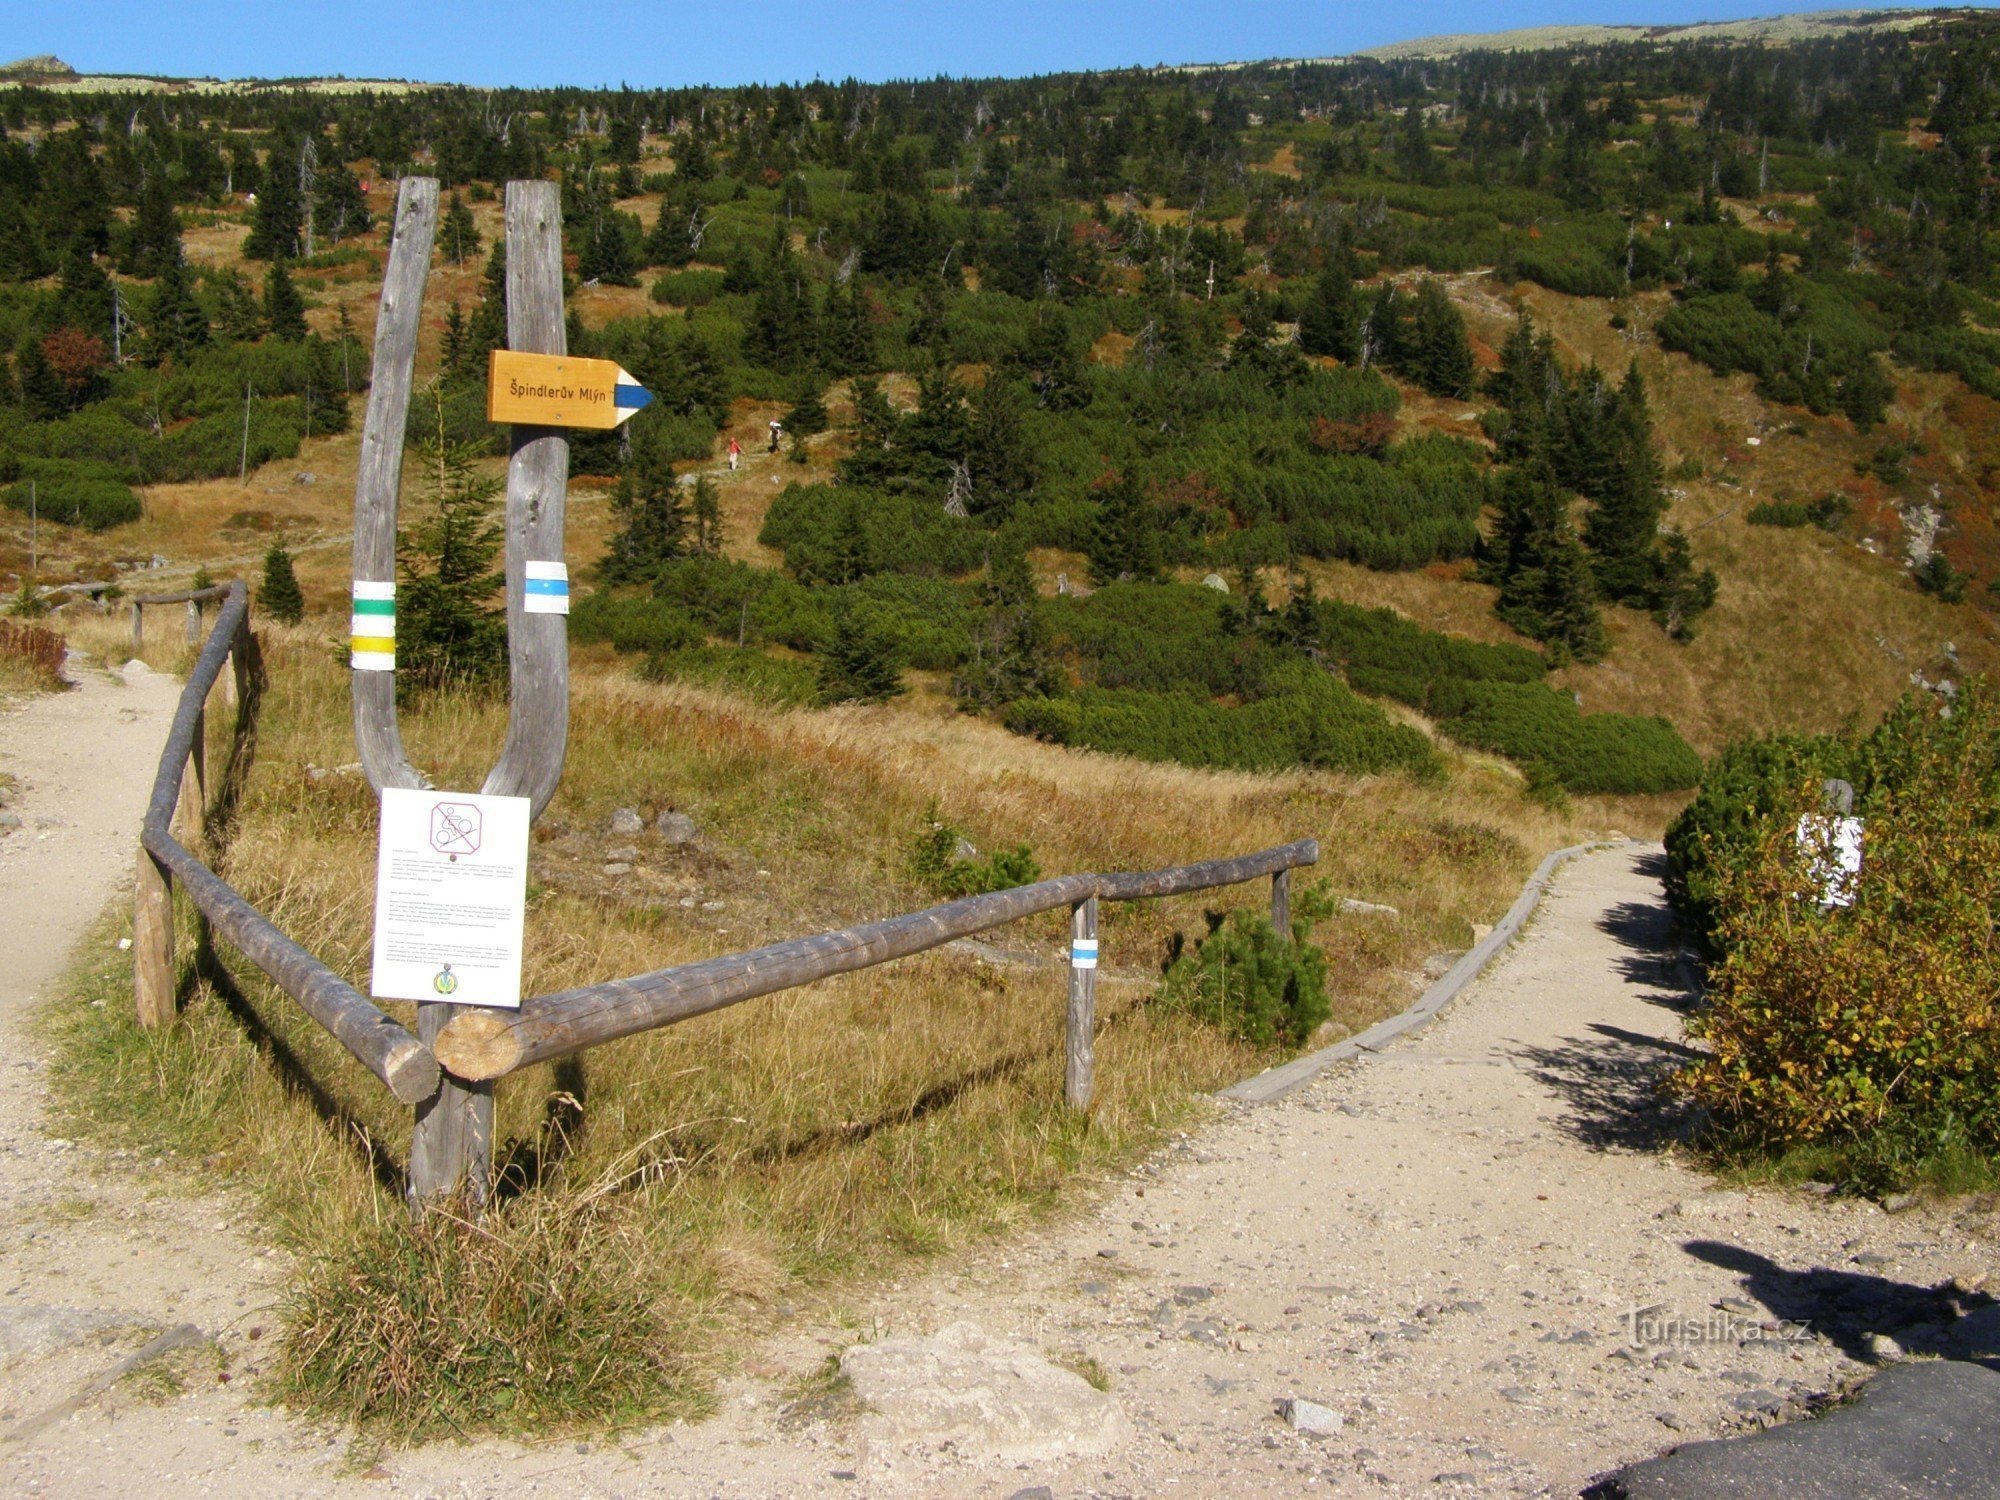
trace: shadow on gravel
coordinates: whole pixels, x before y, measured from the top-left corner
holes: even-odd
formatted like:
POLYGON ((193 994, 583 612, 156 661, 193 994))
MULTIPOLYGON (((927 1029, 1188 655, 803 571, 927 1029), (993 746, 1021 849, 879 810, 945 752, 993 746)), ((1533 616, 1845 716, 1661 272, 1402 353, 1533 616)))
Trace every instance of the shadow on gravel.
MULTIPOLYGON (((1949 1283, 1927 1288, 1863 1270, 1839 1270, 1823 1267, 1793 1270, 1747 1248, 1711 1240, 1690 1240, 1682 1247, 1691 1257, 1738 1274, 1747 1296, 1761 1303, 1776 1318, 1810 1325, 1811 1330, 1859 1363, 1878 1365, 1884 1362, 1871 1340, 1881 1334, 1918 1353, 1952 1353, 1948 1340, 1953 1326, 1962 1314, 1992 1305, 1993 1299, 1982 1293, 1957 1294, 1949 1283)), ((1994 1368, 2000 1369, 2000 1360, 1981 1360, 1994 1368)))
POLYGON ((1845 1401, 1753 1434, 1689 1443, 1601 1478, 1583 1491, 1584 1500, 1726 1500, 1730 1497, 1784 1496, 1788 1500, 1891 1500, 1895 1497, 2000 1495, 2000 1373, 2000 1307, 1982 1293, 1955 1294, 1951 1284, 1929 1289, 1867 1272, 1817 1268, 1793 1271, 1752 1250, 1712 1240, 1692 1240, 1682 1246, 1694 1258, 1739 1274, 1745 1291, 1778 1318, 1805 1323, 1860 1363, 1886 1365, 1874 1338, 1882 1334, 1915 1351, 1942 1353, 1946 1358, 1901 1363, 1873 1375, 1845 1401))
POLYGON ((1596 1022, 1587 1029, 1595 1036, 1568 1038, 1558 1046, 1520 1046, 1510 1054, 1567 1108, 1551 1124, 1592 1149, 1651 1151, 1690 1137, 1698 1113, 1691 1105, 1662 1096, 1661 1083, 1696 1053, 1680 1043, 1596 1022))

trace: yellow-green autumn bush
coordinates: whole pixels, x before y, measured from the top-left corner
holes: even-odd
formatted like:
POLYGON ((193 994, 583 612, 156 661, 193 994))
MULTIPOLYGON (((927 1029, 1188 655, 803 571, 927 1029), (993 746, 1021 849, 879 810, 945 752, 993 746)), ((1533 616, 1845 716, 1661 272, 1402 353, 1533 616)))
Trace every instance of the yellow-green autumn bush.
POLYGON ((1857 749, 1867 763, 1863 865, 1852 907, 1822 912, 1797 831, 1800 817, 1823 808, 1820 783, 1804 774, 1728 860, 1713 864, 1718 962, 1708 1004, 1688 1025, 1710 1054, 1678 1077, 1678 1090, 1706 1107, 1738 1143, 1777 1151, 1801 1145, 1889 1142, 1904 1160, 1951 1148, 2000 1149, 2000 1035, 1995 1028, 2000 965, 1994 925, 2000 908, 2000 715, 1989 687, 1975 683, 1950 706, 1921 695, 1904 700, 1857 749))

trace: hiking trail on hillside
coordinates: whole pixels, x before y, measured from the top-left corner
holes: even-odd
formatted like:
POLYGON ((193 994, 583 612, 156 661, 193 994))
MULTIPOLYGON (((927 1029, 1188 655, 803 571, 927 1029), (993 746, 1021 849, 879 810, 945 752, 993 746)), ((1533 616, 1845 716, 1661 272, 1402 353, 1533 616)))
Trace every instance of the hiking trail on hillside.
POLYGON ((1589 853, 1562 871, 1522 937, 1430 1028, 1267 1106, 1228 1106, 1092 1196, 1072 1216, 796 1315, 744 1359, 709 1422, 537 1447, 497 1441, 396 1452, 261 1405, 258 1380, 286 1270, 242 1195, 165 1181, 126 1154, 52 1138, 44 1112, 42 1049, 24 1024, 101 908, 122 891, 177 684, 139 669, 127 677, 85 670, 77 691, 33 699, 0 717, 0 760, 24 825, 0 840, 0 939, 12 957, 0 996, 0 1488, 11 1494, 406 1495, 1126 1495, 1574 1493, 1594 1476, 1683 1442, 1803 1413, 1868 1369, 1944 1338, 1954 1275, 1969 1289, 1990 1261, 1996 1223, 1984 1201, 1907 1210, 1782 1190, 1726 1191, 1675 1153, 1687 1121, 1654 1087, 1681 1056, 1686 991, 1652 846, 1589 853), (812 1380, 828 1357, 866 1340, 875 1350, 850 1360, 851 1387, 812 1380), (1784 1340, 1785 1320, 1810 1321, 1809 1337, 1784 1340))

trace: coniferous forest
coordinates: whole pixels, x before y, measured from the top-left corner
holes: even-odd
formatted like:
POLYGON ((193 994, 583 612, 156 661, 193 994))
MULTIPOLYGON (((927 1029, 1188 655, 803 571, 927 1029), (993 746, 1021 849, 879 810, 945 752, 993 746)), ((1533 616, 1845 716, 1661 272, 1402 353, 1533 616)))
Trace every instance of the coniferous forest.
MULTIPOLYGON (((148 487, 241 474, 359 419, 370 332, 329 289, 378 278, 395 178, 434 174, 447 193, 435 254, 479 289, 434 311, 437 358, 409 423, 478 536, 479 462, 505 451, 483 414, 486 352, 505 341, 505 264, 493 207, 507 179, 559 177, 573 290, 627 289, 609 317, 571 317, 570 352, 619 360, 657 397, 626 429, 573 444, 572 473, 606 485, 617 523, 573 630, 637 655, 649 675, 717 681, 784 702, 886 701, 916 672, 938 673, 962 708, 1050 741, 1201 766, 1439 773, 1437 750, 1412 713, 1560 791, 1654 792, 1693 785, 1701 762, 1664 718, 1584 711, 1548 674, 1615 652, 1607 620, 1634 620, 1674 649, 1698 637, 1723 587, 1676 520, 1655 395, 1635 363, 1571 356, 1518 298, 1504 338, 1469 333, 1467 297, 1534 287, 1591 304, 1615 330, 1649 307, 1647 337, 1808 422, 1835 423, 1873 444, 1860 500, 1923 482, 1921 445, 1894 425, 1899 379, 1948 376, 1966 401, 2000 401, 2000 306, 1993 262, 1996 25, 1974 13, 1775 46, 1686 43, 1034 78, 663 90, 180 88, 113 94, 24 82, 0 95, 0 501, 52 523, 112 533, 143 515, 148 487), (1322 583, 1331 565, 1483 584, 1494 616, 1480 640, 1344 601, 1322 583), (722 546, 720 446, 751 404, 781 420, 753 556, 722 546)), ((431 559, 437 633, 497 658, 491 566, 475 558, 445 582, 431 559)), ((1942 546, 1912 570, 1910 587, 1987 605, 1980 556, 1942 546)), ((1841 529, 1856 499, 1767 496, 1752 523, 1841 529)))

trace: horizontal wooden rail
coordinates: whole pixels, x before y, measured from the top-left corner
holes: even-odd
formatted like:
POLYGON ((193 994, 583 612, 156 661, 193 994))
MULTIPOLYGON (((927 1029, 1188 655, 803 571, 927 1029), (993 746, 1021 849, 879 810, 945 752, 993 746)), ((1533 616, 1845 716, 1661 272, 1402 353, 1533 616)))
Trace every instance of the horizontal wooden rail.
POLYGON ((153 595, 127 596, 134 607, 205 601, 227 598, 234 589, 242 586, 239 581, 231 584, 215 585, 200 589, 189 589, 153 595))
MULTIPOLYGON (((170 999, 157 991, 171 984, 170 878, 178 877, 203 916, 405 1103, 416 1104, 436 1093, 440 1076, 434 1057, 415 1037, 285 935, 171 834, 185 773, 204 727, 206 701, 246 627, 249 600, 246 585, 239 581, 200 594, 226 600, 185 685, 163 751, 141 833, 138 916, 135 923, 136 981, 142 1018, 158 1021, 171 1012, 170 999)), ((189 596, 171 596, 167 602, 179 602, 189 596)))
POLYGON ((132 650, 135 655, 143 651, 144 635, 144 607, 161 606, 179 603, 187 606, 186 641, 192 646, 200 637, 200 605, 207 601, 226 598, 232 588, 242 588, 240 582, 229 585, 213 585, 203 588, 131 597, 132 650))
POLYGON ((1317 841, 1306 839, 1250 855, 1146 873, 1071 875, 991 894, 969 897, 926 910, 723 957, 531 998, 516 1012, 468 1009, 449 1018, 432 1044, 437 1060, 451 1074, 471 1080, 490 1080, 527 1066, 772 993, 914 954, 1036 914, 1097 899, 1132 900, 1230 885, 1317 862, 1317 841))

